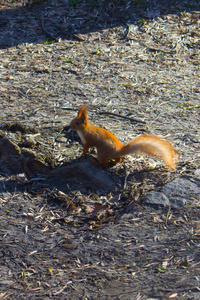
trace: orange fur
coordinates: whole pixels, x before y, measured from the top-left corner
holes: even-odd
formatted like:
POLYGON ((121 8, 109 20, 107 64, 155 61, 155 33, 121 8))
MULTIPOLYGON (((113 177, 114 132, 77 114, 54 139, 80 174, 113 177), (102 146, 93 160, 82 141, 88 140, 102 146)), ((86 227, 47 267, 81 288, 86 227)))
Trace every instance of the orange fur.
POLYGON ((89 150, 89 149, 94 147, 97 149, 97 153, 99 164, 105 166, 109 163, 110 159, 116 163, 120 161, 121 157, 130 154, 136 154, 143 153, 161 158, 170 169, 175 169, 175 165, 176 157, 175 151, 172 145, 167 141, 158 136, 152 135, 142 135, 137 137, 132 141, 130 141, 127 145, 123 146, 119 140, 110 132, 104 129, 90 124, 87 115, 89 104, 83 104, 80 108, 78 112, 78 116, 71 121, 70 128, 77 132, 84 146, 82 155, 86 154, 89 150))

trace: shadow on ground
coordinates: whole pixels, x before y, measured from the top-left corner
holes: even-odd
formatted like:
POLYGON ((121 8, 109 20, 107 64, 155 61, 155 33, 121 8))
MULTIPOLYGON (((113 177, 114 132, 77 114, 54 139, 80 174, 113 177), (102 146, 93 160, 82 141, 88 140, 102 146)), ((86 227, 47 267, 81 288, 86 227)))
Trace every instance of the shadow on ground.
POLYGON ((184 1, 175 1, 171 0, 165 1, 154 1, 144 0, 122 1, 90 1, 70 1, 56 0, 41 2, 43 1, 25 1, 26 5, 22 5, 22 1, 15 1, 12 3, 3 2, 0 7, 0 25, 1 29, 0 38, 0 48, 2 49, 20 45, 26 43, 37 43, 46 42, 48 39, 58 41, 61 39, 70 39, 84 41, 83 35, 90 32, 100 32, 107 28, 112 28, 118 26, 123 26, 128 32, 128 24, 138 23, 142 27, 144 22, 169 14, 177 14, 177 21, 182 12, 190 12, 199 10, 199 1, 192 0, 184 1), (10 7, 10 9, 3 9, 6 7, 10 7))

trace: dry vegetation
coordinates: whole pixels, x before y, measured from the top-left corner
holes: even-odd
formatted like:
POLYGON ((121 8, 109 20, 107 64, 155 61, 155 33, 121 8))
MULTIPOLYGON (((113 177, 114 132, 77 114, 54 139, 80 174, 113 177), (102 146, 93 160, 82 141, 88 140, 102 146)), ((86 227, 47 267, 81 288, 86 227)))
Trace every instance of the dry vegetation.
POLYGON ((142 205, 147 192, 153 190, 159 191, 165 184, 176 178, 185 178, 199 186, 200 147, 199 102, 200 15, 198 1, 148 1, 69 1, 63 0, 41 1, 3 1, 0 5, 0 25, 3 29, 0 34, 1 101, 0 174, 0 206, 1 210, 0 237, 0 298, 5 299, 122 299, 200 299, 200 256, 199 195, 195 190, 183 208, 157 207, 142 205), (82 147, 77 136, 67 130, 67 126, 83 102, 91 103, 90 118, 93 123, 108 129, 124 142, 141 133, 151 133, 164 136, 174 144, 179 153, 179 163, 175 172, 169 173, 160 162, 153 159, 127 157, 125 162, 107 170, 91 166, 90 157, 79 159, 82 147))

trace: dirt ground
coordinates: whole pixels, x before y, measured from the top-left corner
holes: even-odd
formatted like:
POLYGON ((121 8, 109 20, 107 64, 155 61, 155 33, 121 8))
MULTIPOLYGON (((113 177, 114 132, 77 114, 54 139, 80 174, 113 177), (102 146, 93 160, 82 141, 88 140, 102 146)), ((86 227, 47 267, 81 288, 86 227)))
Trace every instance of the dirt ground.
POLYGON ((200 176, 200 103, 199 99, 200 87, 199 77, 200 53, 200 1, 150 1, 146 0, 128 1, 62 0, 40 1, 16 1, 0 0, 0 75, 1 79, 0 94, 1 99, 0 152, 0 299, 153 299, 200 299, 200 200, 199 196, 200 176), (92 123, 112 131, 124 143, 142 133, 161 135, 170 141, 178 151, 179 160, 175 171, 169 172, 160 160, 144 157, 128 157, 121 163, 113 167, 103 168, 91 165, 91 155, 80 159, 82 145, 77 135, 68 129, 69 122, 76 116, 79 106, 85 102, 90 103, 89 117, 92 123), (179 188, 176 197, 186 200, 182 206, 147 205, 146 195, 153 191, 160 193, 167 184, 177 179, 194 184, 195 189, 183 197, 179 188))

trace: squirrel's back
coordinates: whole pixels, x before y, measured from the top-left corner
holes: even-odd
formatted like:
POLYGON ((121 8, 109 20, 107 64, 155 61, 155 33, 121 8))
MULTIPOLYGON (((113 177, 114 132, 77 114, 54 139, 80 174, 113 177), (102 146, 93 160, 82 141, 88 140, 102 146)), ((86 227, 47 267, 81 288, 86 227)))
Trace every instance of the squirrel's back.
POLYGON ((83 151, 83 155, 87 153, 91 147, 95 147, 97 150, 97 154, 100 165, 107 165, 110 160, 114 160, 116 163, 120 161, 120 158, 124 156, 129 154, 133 155, 136 154, 143 153, 161 158, 170 169, 175 169, 176 156, 176 152, 173 146, 169 142, 158 136, 152 135, 142 135, 137 137, 132 141, 130 141, 127 145, 123 146, 119 140, 110 132, 104 129, 90 124, 87 115, 89 105, 82 105, 79 110, 77 117, 72 120, 70 125, 71 129, 77 131, 78 134, 84 146, 83 151))

